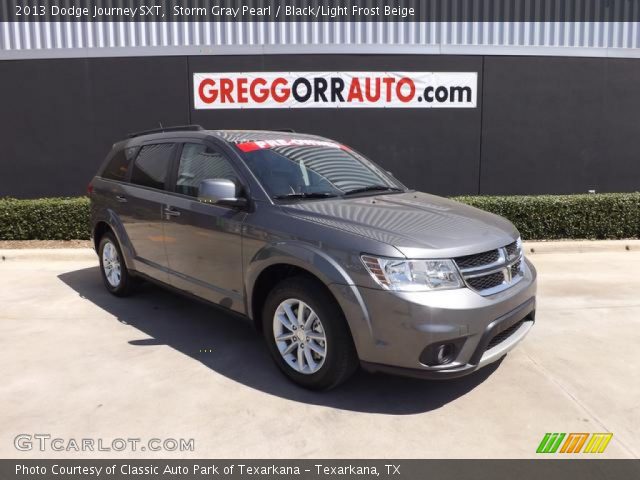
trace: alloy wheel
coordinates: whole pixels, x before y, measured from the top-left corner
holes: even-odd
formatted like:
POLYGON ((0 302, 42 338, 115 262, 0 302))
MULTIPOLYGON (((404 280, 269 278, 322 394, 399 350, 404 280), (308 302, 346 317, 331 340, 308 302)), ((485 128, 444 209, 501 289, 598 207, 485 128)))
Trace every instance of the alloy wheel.
POLYGON ((320 319, 310 306, 298 299, 292 298, 282 301, 274 313, 273 324, 274 338, 278 349, 282 357, 289 366, 297 372, 308 375, 315 373, 323 366, 327 351, 327 343, 324 328, 320 319))
POLYGON ((111 287, 116 288, 120 285, 121 279, 121 266, 118 252, 115 246, 112 242, 105 242, 102 253, 102 261, 105 278, 111 287))

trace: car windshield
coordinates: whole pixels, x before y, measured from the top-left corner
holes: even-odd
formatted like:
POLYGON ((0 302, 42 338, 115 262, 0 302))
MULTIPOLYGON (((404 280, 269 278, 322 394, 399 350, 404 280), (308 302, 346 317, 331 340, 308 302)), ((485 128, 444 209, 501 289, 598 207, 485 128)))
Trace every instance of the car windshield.
POLYGON ((376 194, 390 192, 405 191, 405 187, 392 177, 362 156, 339 144, 327 141, 299 139, 261 141, 240 143, 236 145, 244 154, 245 162, 270 196, 276 199, 311 199, 328 198, 358 193, 367 194, 376 194))

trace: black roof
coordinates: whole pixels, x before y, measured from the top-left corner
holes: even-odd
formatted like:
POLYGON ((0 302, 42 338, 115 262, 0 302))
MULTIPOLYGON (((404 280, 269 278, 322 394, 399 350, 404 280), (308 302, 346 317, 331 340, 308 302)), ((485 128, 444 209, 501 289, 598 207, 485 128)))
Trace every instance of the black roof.
POLYGON ((158 140, 166 138, 175 138, 177 133, 182 134, 186 137, 199 138, 215 137, 227 142, 235 144, 246 142, 282 139, 288 140, 295 139, 325 139, 316 135, 298 133, 288 130, 207 130, 197 125, 187 125, 176 127, 167 127, 130 134, 128 139, 124 141, 129 145, 136 144, 141 141, 150 140, 158 140))

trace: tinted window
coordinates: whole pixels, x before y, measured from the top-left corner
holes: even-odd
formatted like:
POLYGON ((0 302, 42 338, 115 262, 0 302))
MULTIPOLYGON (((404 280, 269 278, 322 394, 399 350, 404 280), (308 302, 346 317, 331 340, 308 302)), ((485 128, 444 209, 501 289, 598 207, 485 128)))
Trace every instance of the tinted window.
POLYGON ((199 144, 185 144, 183 148, 180 160, 176 185, 176 192, 194 197, 198 197, 198 189, 201 182, 206 179, 223 178, 234 180, 236 179, 236 175, 229 161, 220 153, 205 145, 199 144))
POLYGON ((175 144, 158 144, 156 145, 149 145, 142 147, 134 163, 131 178, 131 182, 138 185, 159 189, 163 189, 170 164, 175 144))
POLYGON ((131 161, 137 149, 133 147, 117 151, 108 163, 102 174, 103 179, 104 178, 121 181, 124 181, 131 161))

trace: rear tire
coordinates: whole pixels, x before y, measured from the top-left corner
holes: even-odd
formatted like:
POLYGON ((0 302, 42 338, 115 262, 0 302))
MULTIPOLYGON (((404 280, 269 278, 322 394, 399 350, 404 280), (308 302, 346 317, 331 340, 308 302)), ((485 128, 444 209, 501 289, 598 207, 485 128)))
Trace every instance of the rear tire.
POLYGON ((337 386, 344 382, 357 370, 359 363, 357 355, 347 323, 339 306, 333 298, 318 281, 302 276, 298 276, 282 281, 268 294, 262 313, 263 331, 271 355, 282 372, 292 381, 305 388, 315 390, 328 390, 337 386))
POLYGON ((112 232, 106 232, 100 239, 98 251, 101 275, 106 288, 111 293, 116 296, 123 297, 131 294, 134 286, 134 280, 127 268, 118 242, 112 232))

